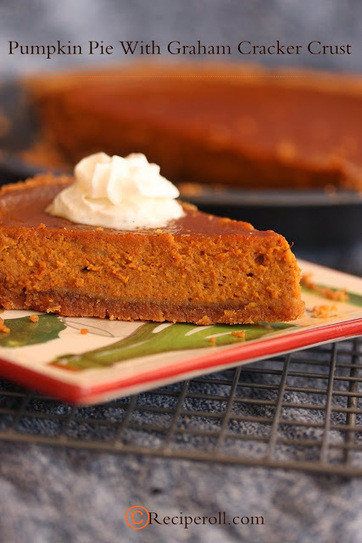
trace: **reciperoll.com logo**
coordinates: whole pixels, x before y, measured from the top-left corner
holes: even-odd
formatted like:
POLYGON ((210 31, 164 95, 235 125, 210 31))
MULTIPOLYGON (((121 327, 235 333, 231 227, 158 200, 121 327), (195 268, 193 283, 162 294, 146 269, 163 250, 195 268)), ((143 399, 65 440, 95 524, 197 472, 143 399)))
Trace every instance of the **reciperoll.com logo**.
POLYGON ((225 512, 217 512, 216 514, 207 516, 199 516, 185 515, 181 512, 177 515, 170 516, 168 515, 161 515, 154 511, 150 511, 143 506, 139 505, 129 507, 125 514, 125 520, 127 525, 131 528, 137 530, 143 529, 149 525, 168 526, 177 526, 188 530, 190 526, 221 525, 229 525, 240 526, 253 525, 257 526, 264 525, 265 521, 263 515, 240 515, 230 516, 225 512))

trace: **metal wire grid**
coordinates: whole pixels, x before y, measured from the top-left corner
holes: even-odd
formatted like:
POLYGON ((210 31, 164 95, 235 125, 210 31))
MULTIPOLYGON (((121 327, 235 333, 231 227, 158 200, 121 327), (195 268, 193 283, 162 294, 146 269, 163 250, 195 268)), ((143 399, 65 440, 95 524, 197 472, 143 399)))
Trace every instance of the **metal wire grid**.
POLYGON ((316 347, 259 363, 194 379, 92 407, 77 407, 68 405, 23 389, 6 381, 0 381, 0 439, 109 451, 116 453, 131 453, 256 466, 278 467, 346 475, 362 475, 362 410, 361 399, 362 339, 316 347))

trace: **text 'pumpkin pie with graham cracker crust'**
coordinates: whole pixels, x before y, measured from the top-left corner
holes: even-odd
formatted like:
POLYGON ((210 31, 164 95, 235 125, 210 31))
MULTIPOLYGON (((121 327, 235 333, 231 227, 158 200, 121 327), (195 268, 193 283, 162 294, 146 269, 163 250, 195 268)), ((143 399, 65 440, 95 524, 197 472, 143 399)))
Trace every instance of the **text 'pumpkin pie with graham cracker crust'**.
POLYGON ((55 313, 67 316, 108 317, 112 319, 188 322, 204 325, 219 323, 246 323, 288 321, 300 317, 304 310, 299 282, 300 271, 286 238, 272 231, 258 231, 250 224, 199 212, 195 207, 177 201, 178 191, 172 184, 160 175, 158 166, 148 163, 144 155, 131 155, 125 158, 98 153, 82 160, 75 168, 75 178, 40 175, 32 179, 3 187, 0 194, 0 305, 7 309, 27 309, 55 313))

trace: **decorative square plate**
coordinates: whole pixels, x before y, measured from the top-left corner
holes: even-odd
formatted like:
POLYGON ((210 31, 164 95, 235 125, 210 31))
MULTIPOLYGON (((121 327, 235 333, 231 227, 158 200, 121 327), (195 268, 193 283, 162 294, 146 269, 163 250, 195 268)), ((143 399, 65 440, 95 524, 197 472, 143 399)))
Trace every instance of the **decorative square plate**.
POLYGON ((71 318, 25 311, 4 311, 1 315, 10 333, 0 332, 0 375, 21 384, 62 400, 79 404, 91 404, 143 391, 155 387, 219 370, 318 344, 360 335, 362 331, 362 279, 306 262, 300 261, 301 272, 309 276, 303 288, 303 297, 306 303, 306 312, 302 318, 292 322, 275 324, 198 326, 190 324, 181 324, 141 322, 125 322, 88 318, 71 318))

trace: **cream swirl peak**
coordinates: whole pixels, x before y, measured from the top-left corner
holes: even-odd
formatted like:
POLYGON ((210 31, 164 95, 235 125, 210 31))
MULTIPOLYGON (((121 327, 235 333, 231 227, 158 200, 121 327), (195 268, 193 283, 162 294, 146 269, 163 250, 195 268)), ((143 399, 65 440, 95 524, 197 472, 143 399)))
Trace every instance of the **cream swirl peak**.
POLYGON ((169 181, 160 174, 160 169, 158 165, 149 163, 143 154, 131 154, 124 158, 117 156, 111 157, 104 153, 97 153, 83 159, 74 168, 75 182, 57 195, 46 211, 51 214, 65 218, 73 222, 125 230, 133 230, 150 227, 164 227, 170 220, 180 218, 184 213, 182 207, 176 200, 179 195, 178 189, 169 181))

